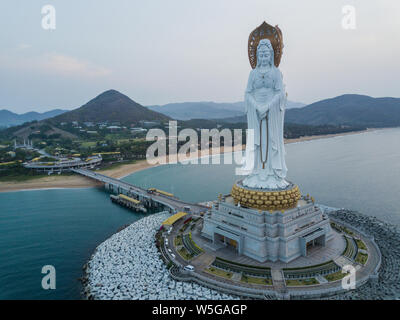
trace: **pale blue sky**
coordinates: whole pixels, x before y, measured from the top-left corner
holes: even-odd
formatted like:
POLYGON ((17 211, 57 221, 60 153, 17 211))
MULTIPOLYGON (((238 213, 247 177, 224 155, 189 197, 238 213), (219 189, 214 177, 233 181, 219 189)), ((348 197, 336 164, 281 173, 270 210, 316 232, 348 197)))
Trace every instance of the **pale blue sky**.
POLYGON ((20 113, 32 110, 45 111, 54 108, 70 109, 81 105, 103 91, 112 88, 118 90, 144 105, 189 101, 206 101, 229 102, 242 100, 250 68, 247 56, 247 41, 249 33, 264 20, 273 25, 278 24, 283 32, 285 46, 281 66, 290 100, 308 103, 346 93, 399 97, 400 69, 400 2, 396 0, 360 0, 356 1, 286 0, 167 0, 107 0, 1 0, 0 5, 0 109, 5 108, 20 113), (41 28, 41 7, 50 3, 56 7, 56 30, 46 31, 41 28), (353 5, 356 9, 356 30, 342 29, 342 5, 353 5))

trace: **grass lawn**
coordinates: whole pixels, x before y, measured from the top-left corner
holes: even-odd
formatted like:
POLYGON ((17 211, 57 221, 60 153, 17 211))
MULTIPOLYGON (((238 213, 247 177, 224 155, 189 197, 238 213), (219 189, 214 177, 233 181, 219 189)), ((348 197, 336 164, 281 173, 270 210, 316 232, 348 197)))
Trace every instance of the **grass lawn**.
POLYGON ((231 278, 233 274, 230 272, 216 268, 212 267, 210 267, 204 270, 204 271, 211 274, 228 279, 232 279, 231 278))
POLYGON ((330 282, 342 279, 343 278, 347 275, 347 273, 343 273, 340 271, 338 271, 338 272, 324 276, 326 277, 324 278, 330 282))
POLYGON ((368 254, 366 254, 359 252, 356 257, 355 260, 357 262, 363 265, 367 262, 368 258, 368 254))
POLYGON ((80 145, 83 148, 95 147, 97 143, 96 141, 83 141, 85 142, 81 142, 80 145))
POLYGON ((272 279, 260 278, 261 277, 243 276, 242 275, 241 282, 253 284, 266 285, 272 285, 272 279))
POLYGON ((367 250, 367 248, 363 241, 361 240, 355 239, 356 242, 359 249, 366 250, 367 250))
POLYGON ((310 278, 306 279, 294 279, 286 280, 286 285, 289 286, 301 286, 310 285, 319 284, 319 282, 314 278, 310 278))
POLYGON ((194 257, 183 247, 182 248, 178 250, 179 255, 185 260, 188 261, 194 257))

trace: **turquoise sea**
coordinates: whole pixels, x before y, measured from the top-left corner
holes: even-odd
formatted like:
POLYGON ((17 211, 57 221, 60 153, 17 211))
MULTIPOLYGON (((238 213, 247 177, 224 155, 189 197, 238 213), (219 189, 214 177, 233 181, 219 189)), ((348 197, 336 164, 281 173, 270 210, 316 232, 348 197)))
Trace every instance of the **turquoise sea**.
MULTIPOLYGON (((142 218, 143 214, 134 213, 111 203, 109 196, 102 188, 90 188, 86 189, 62 189, 27 191, 0 193, 0 299, 80 299, 80 284, 77 279, 82 276, 82 267, 89 258, 95 247, 123 226, 142 218), (44 265, 53 265, 56 269, 57 286, 55 290, 42 290, 41 285, 42 275, 41 270, 44 265)), ((302 193, 314 196, 319 203, 334 207, 344 207, 379 217, 383 220, 400 225, 400 128, 396 128, 286 145, 289 172, 288 178, 299 185, 302 193)), ((183 199, 191 201, 203 201, 215 199, 219 193, 228 193, 233 182, 240 177, 234 175, 235 165, 186 165, 178 164, 152 168, 127 176, 124 180, 145 187, 153 186, 173 193, 183 199)))

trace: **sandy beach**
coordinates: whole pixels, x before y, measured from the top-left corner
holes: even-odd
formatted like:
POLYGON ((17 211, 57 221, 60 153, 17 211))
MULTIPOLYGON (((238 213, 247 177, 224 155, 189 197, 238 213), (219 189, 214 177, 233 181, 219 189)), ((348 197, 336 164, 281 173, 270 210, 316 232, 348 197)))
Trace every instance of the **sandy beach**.
MULTIPOLYGON (((70 176, 64 176, 52 175, 41 178, 20 182, 15 182, 11 181, 7 182, 0 182, 0 192, 16 191, 21 190, 47 189, 56 188, 80 188, 101 186, 102 184, 85 177, 76 175, 70 176)), ((122 178, 135 172, 155 166, 157 164, 150 164, 145 160, 141 160, 134 163, 124 164, 112 169, 99 170, 98 172, 114 178, 122 178)), ((358 134, 368 132, 375 129, 368 129, 363 131, 324 135, 303 137, 295 139, 286 139, 285 144, 312 140, 354 134, 358 134)), ((223 147, 210 149, 209 153, 212 154, 227 153, 242 150, 243 146, 237 146, 233 147, 223 147)), ((199 151, 186 155, 185 159, 193 159, 199 157, 206 156, 209 154, 199 151)))

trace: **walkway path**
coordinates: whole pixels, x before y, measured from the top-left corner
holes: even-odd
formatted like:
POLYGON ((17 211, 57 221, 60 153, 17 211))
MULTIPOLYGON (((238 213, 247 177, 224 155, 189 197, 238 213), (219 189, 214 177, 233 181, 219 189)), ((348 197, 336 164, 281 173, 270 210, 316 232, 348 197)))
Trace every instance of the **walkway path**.
POLYGON ((274 290, 278 292, 283 293, 287 291, 286 286, 286 285, 283 273, 281 269, 271 269, 271 273, 274 290))

